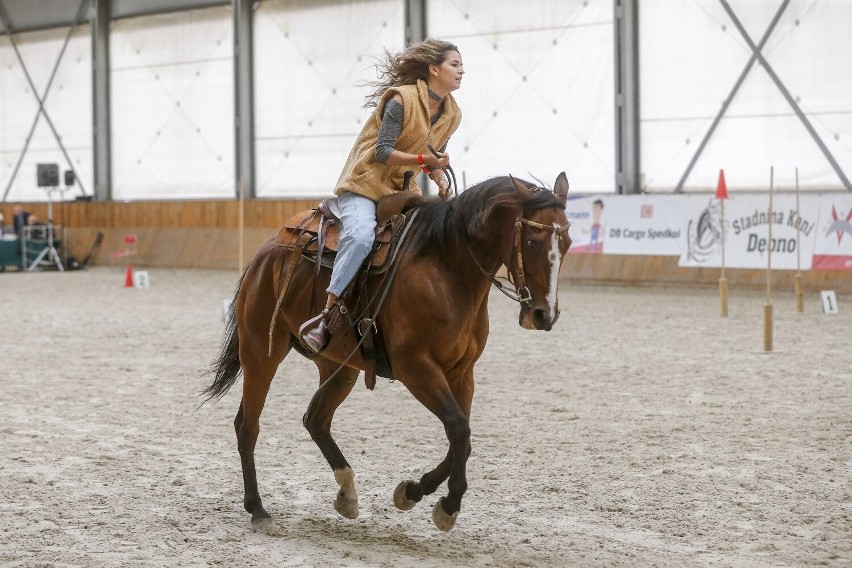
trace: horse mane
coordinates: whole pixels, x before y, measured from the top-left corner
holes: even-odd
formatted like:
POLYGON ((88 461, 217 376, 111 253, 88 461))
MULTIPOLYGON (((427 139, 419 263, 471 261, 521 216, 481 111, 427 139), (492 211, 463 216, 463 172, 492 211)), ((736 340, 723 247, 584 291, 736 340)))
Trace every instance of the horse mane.
POLYGON ((535 190, 532 196, 522 200, 518 195, 509 176, 502 176, 489 179, 473 186, 461 193, 457 198, 444 202, 428 202, 418 207, 417 224, 410 237, 409 245, 417 256, 443 252, 449 247, 485 237, 490 219, 498 210, 508 207, 520 210, 535 210, 554 207, 565 209, 565 204, 549 190, 540 188, 525 180, 515 179, 527 187, 535 190))

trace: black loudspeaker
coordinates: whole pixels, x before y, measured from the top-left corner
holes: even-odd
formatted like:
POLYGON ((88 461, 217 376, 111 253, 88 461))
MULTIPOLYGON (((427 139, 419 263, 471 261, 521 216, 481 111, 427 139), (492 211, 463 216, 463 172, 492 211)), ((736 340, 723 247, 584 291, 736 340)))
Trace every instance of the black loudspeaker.
POLYGON ((75 175, 73 170, 68 170, 64 172, 64 183, 67 188, 74 185, 76 180, 75 175))
POLYGON ((55 187, 59 186, 59 172, 58 165, 54 163, 55 164, 37 164, 37 183, 38 187, 55 187))

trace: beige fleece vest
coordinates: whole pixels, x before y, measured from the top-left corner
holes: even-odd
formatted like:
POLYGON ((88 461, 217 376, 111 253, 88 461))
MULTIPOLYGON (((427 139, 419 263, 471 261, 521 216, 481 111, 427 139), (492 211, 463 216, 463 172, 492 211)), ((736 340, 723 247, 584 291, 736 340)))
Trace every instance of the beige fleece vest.
MULTIPOLYGON (((389 88, 383 95, 377 106, 363 127, 351 151, 335 188, 335 194, 339 195, 345 192, 353 192, 376 201, 401 189, 405 172, 411 170, 418 174, 417 168, 409 166, 391 166, 377 162, 375 156, 378 134, 381 124, 381 115, 387 101, 397 93, 402 97, 404 110, 402 129, 395 147, 399 151, 412 154, 428 153, 427 143, 438 149, 444 146, 457 128, 461 120, 461 112, 452 95, 445 97, 443 113, 434 126, 430 124, 428 89, 425 81, 419 79, 416 84, 389 88)), ((423 193, 412 178, 411 190, 416 193, 423 193)))

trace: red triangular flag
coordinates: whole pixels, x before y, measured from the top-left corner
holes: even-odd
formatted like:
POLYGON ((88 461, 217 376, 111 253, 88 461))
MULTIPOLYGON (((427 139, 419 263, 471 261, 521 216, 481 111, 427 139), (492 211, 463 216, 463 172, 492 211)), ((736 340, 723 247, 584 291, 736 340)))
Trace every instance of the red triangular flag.
POLYGON ((717 186, 715 197, 717 199, 727 199, 728 197, 726 183, 724 174, 724 170, 720 170, 717 186))

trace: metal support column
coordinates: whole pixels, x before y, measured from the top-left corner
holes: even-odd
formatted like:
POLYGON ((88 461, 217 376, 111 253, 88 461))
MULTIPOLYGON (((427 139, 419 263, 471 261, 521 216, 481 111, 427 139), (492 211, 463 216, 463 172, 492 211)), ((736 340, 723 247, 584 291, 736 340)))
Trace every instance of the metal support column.
POLYGON ((641 176, 639 126, 638 16, 638 0, 614 0, 615 46, 614 50, 615 60, 614 68, 615 86, 615 173, 616 193, 621 194, 635 194, 641 192, 641 176))
MULTIPOLYGON (((424 40, 428 35, 426 21, 426 0, 405 0, 405 47, 424 40)), ((417 172, 416 184, 421 188, 424 194, 428 195, 430 192, 429 180, 424 172, 417 172)))
POLYGON ((405 46, 422 41, 427 37, 426 10, 426 0, 406 0, 405 5, 405 46))
POLYGON ((111 0, 92 0, 93 7, 91 24, 92 42, 92 68, 93 134, 94 198, 100 202, 112 199, 111 174, 111 132, 109 38, 111 19, 111 0))
POLYGON ((253 11, 257 3, 253 0, 232 0, 234 39, 234 85, 235 121, 235 196, 239 197, 241 184, 243 186, 246 198, 256 197, 255 176, 254 114, 253 73, 253 40, 252 29, 253 11))

